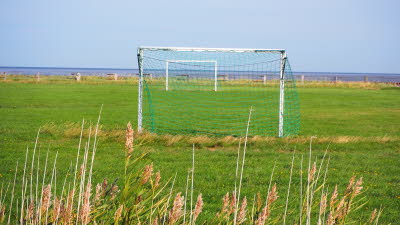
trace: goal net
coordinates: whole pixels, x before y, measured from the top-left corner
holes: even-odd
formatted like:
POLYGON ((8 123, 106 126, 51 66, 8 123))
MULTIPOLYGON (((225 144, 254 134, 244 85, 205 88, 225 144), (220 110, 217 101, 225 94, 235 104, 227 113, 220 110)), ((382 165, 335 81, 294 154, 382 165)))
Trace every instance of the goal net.
POLYGON ((194 134, 217 135, 230 135, 239 136, 245 133, 249 111, 252 106, 253 109, 250 126, 249 135, 272 136, 284 137, 298 134, 300 124, 300 118, 298 97, 292 72, 284 50, 256 49, 185 48, 154 47, 138 47, 139 80, 138 119, 138 129, 160 134, 194 134))

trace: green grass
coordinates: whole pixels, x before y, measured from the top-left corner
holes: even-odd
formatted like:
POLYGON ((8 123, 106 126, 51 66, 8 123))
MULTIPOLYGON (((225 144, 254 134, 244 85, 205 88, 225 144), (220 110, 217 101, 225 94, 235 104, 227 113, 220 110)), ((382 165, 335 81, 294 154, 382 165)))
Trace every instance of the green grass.
MULTIPOLYGON (((375 208, 384 207, 384 212, 380 221, 384 223, 394 223, 400 220, 399 212, 400 204, 400 92, 399 88, 386 88, 376 89, 335 87, 334 85, 323 87, 316 86, 299 87, 301 118, 301 138, 266 141, 250 141, 246 159, 243 194, 252 200, 254 193, 260 192, 265 195, 273 163, 277 163, 277 173, 274 180, 278 185, 279 196, 284 196, 288 180, 292 152, 296 150, 296 166, 298 170, 300 153, 307 159, 308 137, 315 135, 319 137, 313 147, 315 155, 320 158, 327 147, 331 160, 328 181, 331 191, 334 184, 340 184, 342 191, 352 175, 363 176, 365 191, 368 202, 365 209, 358 214, 365 217, 375 208)), ((94 169, 95 180, 99 181, 106 177, 111 180, 121 176, 123 169, 124 130, 128 120, 136 125, 137 115, 137 88, 133 81, 115 82, 109 81, 77 84, 72 82, 36 83, 0 82, 0 183, 12 180, 16 161, 23 162, 26 145, 32 149, 38 127, 44 127, 39 141, 42 159, 45 155, 45 151, 50 148, 50 158, 54 158, 56 151, 59 151, 58 176, 66 172, 70 163, 75 157, 78 138, 75 131, 82 119, 95 123, 102 103, 103 111, 101 120, 102 128, 94 169)), ((221 199, 226 192, 233 190, 237 143, 228 143, 216 138, 210 138, 196 143, 196 159, 195 192, 203 193, 206 208, 203 216, 208 218, 212 217, 221 204, 221 199)), ((155 168, 161 170, 163 179, 173 176, 177 172, 177 190, 184 191, 187 169, 191 167, 191 144, 188 138, 172 143, 167 144, 164 137, 146 139, 143 143, 142 149, 150 152, 147 161, 153 161, 155 168)), ((296 178, 294 184, 300 181, 296 178)))

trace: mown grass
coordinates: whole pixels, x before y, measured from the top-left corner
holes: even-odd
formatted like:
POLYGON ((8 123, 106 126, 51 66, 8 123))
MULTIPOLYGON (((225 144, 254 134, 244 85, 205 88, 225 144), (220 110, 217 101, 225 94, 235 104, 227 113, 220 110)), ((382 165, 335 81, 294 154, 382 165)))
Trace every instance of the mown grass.
MULTIPOLYGON (((325 87, 309 86, 299 88, 302 118, 302 129, 299 137, 283 139, 260 137, 252 137, 249 142, 244 175, 243 195, 251 199, 256 192, 266 193, 270 174, 275 161, 277 165, 275 181, 283 188, 288 183, 291 157, 295 149, 298 155, 307 153, 309 136, 318 136, 313 145, 315 156, 320 159, 327 148, 331 158, 328 185, 338 184, 344 186, 352 175, 363 176, 368 201, 364 217, 374 208, 385 207, 380 221, 384 223, 394 223, 400 220, 399 214, 400 202, 400 156, 400 89, 385 86, 355 87, 348 88, 330 84, 325 87)), ((66 172, 69 165, 74 159, 79 137, 78 132, 81 119, 95 123, 100 107, 103 103, 102 122, 98 150, 94 167, 94 178, 97 183, 105 177, 112 179, 120 177, 123 172, 124 144, 124 131, 126 122, 136 123, 137 88, 133 79, 119 82, 110 81, 82 82, 33 82, 7 81, 0 84, 0 183, 12 180, 16 161, 23 161, 26 145, 32 147, 38 127, 43 127, 39 144, 42 158, 49 148, 51 153, 59 152, 59 175, 66 172)), ((141 148, 150 152, 147 160, 154 162, 155 170, 161 169, 164 177, 171 177, 178 173, 176 185, 178 190, 184 191, 187 169, 191 167, 191 144, 196 143, 196 170, 195 191, 202 193, 206 203, 204 213, 206 217, 213 217, 216 210, 220 208, 221 200, 225 192, 233 190, 236 151, 238 142, 237 138, 229 137, 221 138, 178 136, 159 136, 147 134, 136 138, 141 140, 141 148)))

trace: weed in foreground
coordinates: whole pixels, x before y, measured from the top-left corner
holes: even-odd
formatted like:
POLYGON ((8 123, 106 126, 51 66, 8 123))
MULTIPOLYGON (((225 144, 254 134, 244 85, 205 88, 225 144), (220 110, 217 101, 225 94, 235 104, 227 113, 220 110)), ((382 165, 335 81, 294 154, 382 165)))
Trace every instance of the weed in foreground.
MULTIPOLYGON (((75 166, 71 164, 65 177, 62 181, 62 192, 57 194, 57 176, 57 153, 54 162, 49 162, 47 153, 43 169, 36 153, 40 130, 39 130, 32 153, 27 148, 22 177, 18 177, 18 161, 13 181, 1 186, 0 209, 0 222, 7 224, 194 224, 198 222, 212 224, 256 224, 256 225, 281 223, 286 224, 325 224, 329 225, 354 223, 355 219, 351 215, 359 212, 365 203, 362 193, 362 178, 352 177, 342 194, 337 186, 331 191, 326 183, 330 158, 326 158, 327 152, 319 163, 312 160, 312 139, 311 137, 308 161, 308 167, 303 176, 303 155, 301 155, 299 175, 301 184, 296 188, 292 183, 292 176, 296 173, 294 152, 289 173, 289 182, 286 188, 273 183, 275 166, 271 174, 265 198, 259 193, 254 195, 253 200, 249 202, 246 196, 241 196, 242 189, 248 138, 247 132, 245 138, 239 140, 234 190, 229 192, 223 197, 221 210, 215 213, 216 217, 206 220, 201 218, 201 213, 207 210, 201 194, 194 196, 195 157, 193 145, 192 166, 188 172, 185 194, 174 192, 176 176, 163 181, 160 170, 155 174, 152 163, 138 170, 139 163, 148 155, 139 148, 146 139, 136 139, 131 124, 127 124, 125 143, 125 170, 121 187, 117 186, 118 178, 111 183, 107 180, 94 186, 92 183, 93 169, 98 140, 100 116, 95 127, 89 126, 88 131, 84 129, 85 121, 82 122, 75 166), (21 188, 21 196, 15 196, 16 188, 21 188), (16 186, 16 179, 20 179, 21 187, 16 186)), ((371 214, 369 220, 360 224, 378 224, 382 209, 375 209, 371 214)), ((247 130, 251 121, 251 111, 250 111, 247 130)))

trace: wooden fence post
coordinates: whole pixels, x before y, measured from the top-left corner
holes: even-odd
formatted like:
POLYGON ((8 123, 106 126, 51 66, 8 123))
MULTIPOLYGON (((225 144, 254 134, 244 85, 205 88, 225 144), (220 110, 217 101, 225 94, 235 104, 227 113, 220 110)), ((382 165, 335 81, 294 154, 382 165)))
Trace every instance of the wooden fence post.
POLYGON ((368 76, 364 76, 364 82, 368 82, 368 76))
POLYGON ((40 81, 40 73, 39 72, 35 75, 36 81, 40 81))
POLYGON ((3 72, 4 77, 3 77, 5 81, 7 78, 7 73, 5 72, 3 72))
POLYGON ((303 75, 301 75, 301 83, 304 84, 304 80, 305 76, 303 75))

